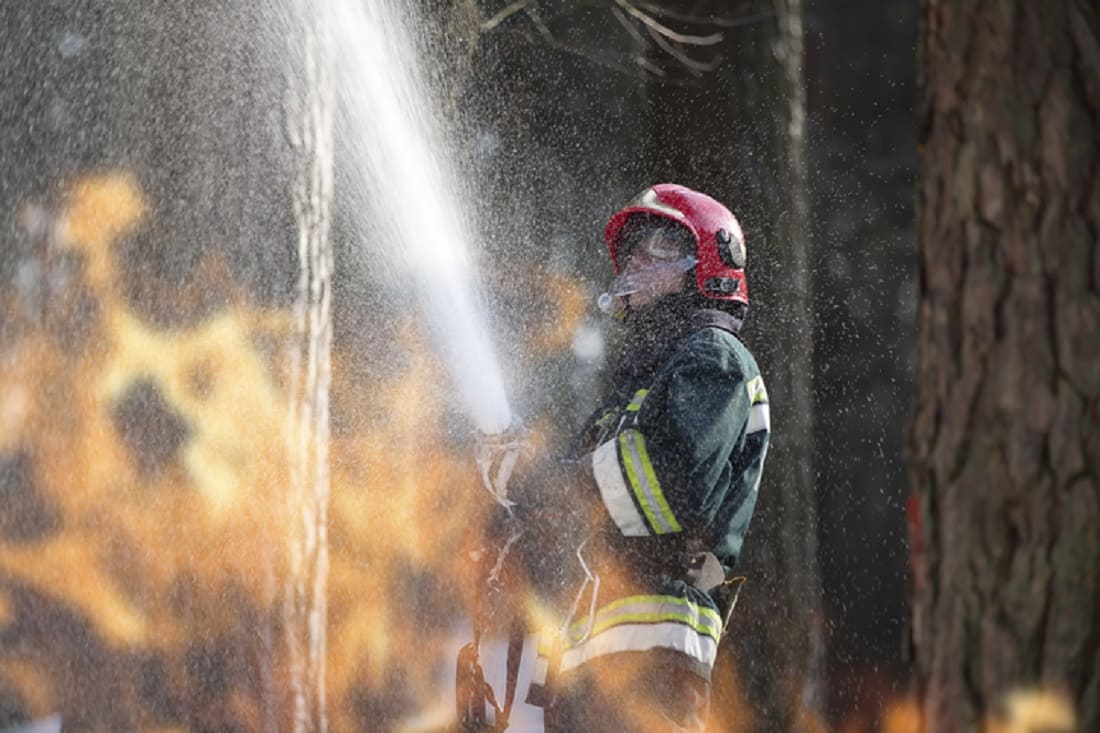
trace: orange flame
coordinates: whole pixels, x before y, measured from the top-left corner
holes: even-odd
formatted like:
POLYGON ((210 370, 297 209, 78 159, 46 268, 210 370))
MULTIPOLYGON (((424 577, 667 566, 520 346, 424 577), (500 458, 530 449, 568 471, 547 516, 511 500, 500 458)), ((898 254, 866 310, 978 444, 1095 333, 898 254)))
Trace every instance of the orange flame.
MULTIPOLYGON (((272 697, 282 697, 279 587, 289 576, 286 536, 295 520, 288 506, 288 398, 284 352, 295 345, 290 313, 258 307, 237 296, 229 307, 185 328, 165 330, 150 325, 122 297, 112 246, 144 221, 150 210, 133 176, 121 171, 84 176, 69 187, 37 264, 48 269, 59 250, 82 263, 57 328, 46 328, 28 293, 6 291, 4 306, 14 319, 0 348, 0 457, 20 478, 12 522, 0 523, 0 633, 19 642, 0 649, 0 704, 38 718, 59 710, 94 727, 181 730, 221 722, 258 730, 271 723, 272 697)), ((439 657, 461 609, 460 590, 477 582, 461 551, 493 505, 478 483, 470 446, 449 443, 435 396, 445 380, 411 322, 399 329, 406 370, 355 382, 347 354, 335 353, 332 398, 351 408, 364 399, 384 420, 336 435, 331 445, 326 686, 330 725, 337 730, 362 728, 371 714, 399 719, 436 704, 439 669, 454 662, 439 657)), ((563 281, 550 290, 559 330, 579 318, 574 289, 563 281)), ((560 334, 539 348, 561 348, 560 334)))

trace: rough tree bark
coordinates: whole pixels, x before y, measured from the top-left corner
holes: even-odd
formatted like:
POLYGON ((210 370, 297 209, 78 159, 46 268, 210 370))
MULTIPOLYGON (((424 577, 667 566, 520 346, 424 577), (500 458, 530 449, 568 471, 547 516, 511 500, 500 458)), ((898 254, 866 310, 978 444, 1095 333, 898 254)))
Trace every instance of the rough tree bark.
POLYGON ((911 477, 921 520, 914 541, 914 639, 925 730, 946 732, 991 729, 1016 690, 1038 688, 1064 693, 1077 711, 1077 730, 1100 730, 1100 393, 1100 48, 1096 5, 1070 0, 1047 3, 926 0, 923 7, 919 209, 921 267, 917 403, 910 436, 911 477))
MULTIPOLYGON (((809 277, 809 215, 805 155, 802 9, 800 0, 755 0, 732 9, 722 4, 721 15, 753 19, 751 23, 726 29, 720 51, 727 60, 714 74, 692 84, 651 83, 651 147, 647 156, 652 180, 673 180, 706 191, 731 207, 746 230, 751 308, 745 336, 760 360, 771 400, 773 436, 754 520, 746 544, 741 568, 748 578, 719 667, 737 663, 741 699, 731 694, 720 670, 715 687, 714 723, 734 730, 787 731, 808 729, 821 714, 823 654, 821 584, 817 551, 817 508, 812 465, 813 408, 811 374, 813 345, 809 277)), ((682 16, 705 17, 717 9, 699 1, 662 4, 682 16)))

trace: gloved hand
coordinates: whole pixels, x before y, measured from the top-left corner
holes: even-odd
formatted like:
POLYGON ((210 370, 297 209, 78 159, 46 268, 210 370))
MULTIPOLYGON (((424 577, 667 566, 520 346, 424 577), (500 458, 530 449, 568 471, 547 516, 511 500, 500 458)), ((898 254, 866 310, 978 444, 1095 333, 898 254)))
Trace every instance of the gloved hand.
POLYGON ((483 484, 498 503, 510 510, 516 503, 509 498, 508 493, 509 484, 513 471, 529 437, 528 432, 519 418, 515 418, 504 432, 496 434, 478 433, 475 445, 475 456, 483 484))

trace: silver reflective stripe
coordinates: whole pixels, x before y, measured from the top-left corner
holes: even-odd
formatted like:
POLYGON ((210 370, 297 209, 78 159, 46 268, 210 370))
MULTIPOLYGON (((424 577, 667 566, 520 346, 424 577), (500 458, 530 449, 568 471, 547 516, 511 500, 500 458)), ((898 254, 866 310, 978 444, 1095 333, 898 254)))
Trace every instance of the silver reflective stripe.
POLYGON ((576 644, 586 635, 597 635, 607 629, 621 624, 634 623, 676 622, 693 628, 696 632, 710 636, 717 641, 721 635, 722 621, 720 615, 714 610, 683 597, 664 595, 636 595, 619 599, 604 606, 596 613, 594 622, 589 625, 587 617, 570 626, 569 635, 570 642, 576 644))
POLYGON ((768 403, 756 404, 750 408, 747 426, 747 432, 752 433, 764 430, 770 430, 770 412, 768 403))
POLYGON ((635 505, 620 468, 617 455, 616 440, 612 439, 599 446, 594 452, 592 459, 593 474, 602 499, 611 517, 624 536, 649 536, 650 532, 642 516, 635 505))
POLYGON ((587 617, 570 626, 568 634, 574 645, 562 654, 562 670, 568 670, 596 657, 617 652, 644 651, 656 648, 671 649, 685 654, 708 667, 713 664, 722 628, 721 616, 715 610, 681 597, 657 595, 643 595, 623 598, 608 604, 599 611, 590 625, 587 617))
POLYGON ((747 432, 751 433, 763 430, 770 430, 770 413, 767 392, 762 377, 758 375, 747 382, 746 387, 750 403, 750 407, 747 432))
POLYGON ((649 460, 642 435, 634 430, 626 430, 620 436, 623 462, 627 475, 648 520, 657 534, 680 532, 681 528, 665 498, 649 460))
POLYGON ((571 670, 592 659, 608 654, 630 651, 646 651, 657 648, 671 649, 685 654, 709 668, 713 667, 719 643, 710 636, 699 633, 690 627, 674 621, 650 624, 620 624, 592 637, 582 644, 563 653, 560 668, 563 672, 571 670))

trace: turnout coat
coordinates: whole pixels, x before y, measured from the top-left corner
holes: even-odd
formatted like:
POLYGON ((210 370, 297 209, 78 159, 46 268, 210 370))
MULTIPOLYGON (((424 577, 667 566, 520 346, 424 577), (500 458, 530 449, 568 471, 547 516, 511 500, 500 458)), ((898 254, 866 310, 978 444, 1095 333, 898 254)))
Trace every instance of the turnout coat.
POLYGON ((737 334, 740 323, 722 311, 695 311, 664 338, 638 341, 628 351, 607 400, 593 415, 574 446, 575 477, 569 496, 600 528, 577 553, 588 577, 583 590, 575 597, 568 622, 554 635, 545 635, 540 650, 552 675, 565 675, 595 659, 623 653, 656 654, 709 680, 732 594, 727 581, 737 561, 754 508, 770 434, 767 392, 755 359, 737 334))

